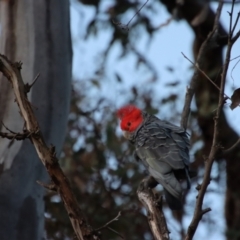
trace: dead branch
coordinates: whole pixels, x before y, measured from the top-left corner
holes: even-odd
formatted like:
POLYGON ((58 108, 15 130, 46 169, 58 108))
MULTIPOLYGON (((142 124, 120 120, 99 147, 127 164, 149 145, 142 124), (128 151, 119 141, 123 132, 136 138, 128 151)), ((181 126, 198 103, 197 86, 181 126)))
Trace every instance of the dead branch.
POLYGON ((174 18, 172 15, 171 17, 170 17, 164 22, 160 24, 158 24, 160 25, 152 29, 154 30, 152 31, 159 30, 164 27, 168 26, 172 21, 174 18))
POLYGON ((123 239, 125 238, 120 234, 120 233, 113 229, 109 227, 110 224, 115 221, 118 221, 120 216, 121 216, 121 212, 119 212, 117 216, 108 222, 103 226, 96 229, 95 231, 98 232, 103 229, 106 228, 113 232, 119 236, 123 239))
POLYGON ((47 184, 40 181, 36 181, 39 185, 47 189, 48 190, 53 191, 57 191, 57 189, 55 185, 56 184, 50 183, 52 184, 47 184))
POLYGON ((236 143, 231 146, 231 147, 227 149, 222 152, 222 156, 228 155, 230 153, 236 149, 234 148, 237 148, 240 144, 240 137, 236 142, 236 143))
POLYGON ((25 89, 26 93, 30 92, 30 90, 36 82, 38 79, 40 75, 40 74, 39 72, 31 84, 27 83, 25 85, 25 89))
MULTIPOLYGON (((220 91, 219 85, 218 87, 211 78, 200 68, 198 63, 194 64, 194 62, 189 59, 184 53, 182 53, 183 57, 187 59, 196 69, 198 71, 202 73, 206 78, 208 80, 220 91)), ((225 95, 227 99, 230 99, 226 94, 225 95)))
POLYGON ((20 141, 18 140, 23 140, 29 137, 29 133, 28 132, 20 133, 15 133, 15 134, 4 132, 0 132, 0 137, 9 139, 10 140, 16 140, 20 141))
POLYGON ((143 180, 140 184, 138 188, 137 193, 139 199, 145 207, 147 211, 149 225, 150 227, 155 240, 169 240, 169 232, 167 226, 167 225, 164 214, 162 210, 162 198, 155 195, 153 193, 150 187, 152 183, 152 177, 143 180))
POLYGON ((0 70, 7 78, 11 82, 16 99, 18 105, 22 116, 24 118, 27 131, 30 133, 30 138, 36 150, 39 157, 46 168, 64 204, 69 216, 72 225, 78 240, 94 239, 98 240, 101 238, 94 233, 93 232, 93 228, 89 225, 88 225, 82 212, 72 191, 68 180, 64 174, 60 167, 53 147, 48 147, 45 142, 40 129, 39 125, 35 116, 32 109, 30 102, 28 101, 27 94, 25 90, 25 86, 20 72, 21 68, 21 63, 12 63, 4 56, 0 54, 0 70))

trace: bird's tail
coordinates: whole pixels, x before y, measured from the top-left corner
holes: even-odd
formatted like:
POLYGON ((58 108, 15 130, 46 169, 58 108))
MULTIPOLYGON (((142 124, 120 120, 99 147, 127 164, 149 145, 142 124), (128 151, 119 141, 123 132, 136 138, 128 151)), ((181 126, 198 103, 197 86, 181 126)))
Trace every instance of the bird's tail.
POLYGON ((175 197, 171 194, 164 188, 164 192, 166 200, 169 206, 172 210, 181 210, 182 208, 182 204, 181 200, 175 197))

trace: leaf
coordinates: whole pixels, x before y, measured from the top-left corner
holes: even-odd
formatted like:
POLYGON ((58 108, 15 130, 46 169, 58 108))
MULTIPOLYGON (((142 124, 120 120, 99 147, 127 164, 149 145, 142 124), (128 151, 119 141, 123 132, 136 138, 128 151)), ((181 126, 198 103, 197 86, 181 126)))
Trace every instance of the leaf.
POLYGON ((232 102, 230 106, 230 107, 232 110, 236 108, 240 103, 240 88, 239 88, 234 91, 232 97, 231 95, 231 100, 232 102))
POLYGON ((92 78, 91 83, 98 88, 102 87, 100 86, 100 82, 97 80, 93 79, 92 78))
POLYGON ((176 100, 178 96, 179 95, 173 94, 171 94, 171 95, 165 98, 163 98, 161 102, 163 103, 161 104, 165 104, 169 102, 173 102, 176 101, 176 100))
POLYGON ((170 66, 166 66, 166 70, 170 72, 174 72, 174 68, 170 66))
POLYGON ((176 81, 174 82, 166 83, 166 86, 170 87, 174 87, 180 84, 180 81, 176 81))
POLYGON ((122 80, 121 76, 117 73, 115 73, 115 76, 116 78, 119 83, 123 81, 122 80))

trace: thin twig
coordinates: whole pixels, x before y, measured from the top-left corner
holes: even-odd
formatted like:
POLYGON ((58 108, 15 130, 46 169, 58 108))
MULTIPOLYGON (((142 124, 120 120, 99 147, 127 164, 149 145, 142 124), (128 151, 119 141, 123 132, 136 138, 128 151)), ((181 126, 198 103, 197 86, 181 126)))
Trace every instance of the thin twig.
POLYGON ((56 192, 57 190, 57 188, 55 184, 54 183, 48 184, 42 182, 38 180, 36 182, 43 187, 49 190, 54 191, 56 192))
POLYGON ((25 140, 25 139, 30 137, 30 135, 31 135, 29 131, 25 130, 21 133, 19 133, 15 132, 10 129, 2 122, 1 123, 5 129, 9 131, 11 133, 1 132, 0 131, 0 135, 2 138, 6 138, 10 140, 25 140))
POLYGON ((240 29, 232 39, 232 41, 231 39, 232 43, 235 43, 236 41, 240 36, 240 29))
POLYGON ((139 12, 140 14, 140 12, 144 6, 148 3, 149 0, 146 0, 146 1, 137 11, 134 15, 129 21, 126 25, 128 27, 131 22, 135 17, 139 12))
POLYGON ((100 227, 97 229, 93 231, 99 231, 103 229, 108 227, 112 222, 117 221, 118 221, 120 216, 121 216, 121 211, 120 211, 115 218, 114 218, 101 227, 100 227))
POLYGON ((127 24, 124 24, 120 22, 116 22, 113 20, 112 19, 113 24, 118 26, 123 30, 129 31, 129 25, 133 19, 134 19, 137 14, 139 14, 143 7, 147 4, 149 0, 146 0, 146 1, 136 12, 133 16, 128 22, 127 24))
MULTIPOLYGON (((183 52, 181 52, 184 57, 185 58, 200 72, 216 87, 220 92, 220 87, 215 84, 214 82, 204 71, 199 68, 197 62, 195 65, 194 62, 189 59, 183 52)), ((230 97, 229 97, 225 94, 224 94, 227 99, 230 99, 230 97)))
POLYGON ((17 133, 11 130, 1 121, 1 123, 5 129, 9 131, 9 132, 13 134, 17 134, 17 133))
POLYGON ((232 79, 234 80, 232 73, 233 75, 233 71, 236 67, 240 61, 240 60, 238 60, 233 67, 231 71, 231 75, 230 73, 232 79))
POLYGON ((229 35, 229 40, 233 43, 231 44, 235 43, 235 42, 240 36, 240 30, 237 32, 235 36, 233 36, 235 28, 236 28, 240 15, 240 12, 238 12, 238 14, 234 24, 232 28, 233 15, 233 11, 235 2, 235 0, 233 0, 232 3, 231 12, 229 13, 230 17, 229 35))
MULTIPOLYGON (((237 65, 240 61, 239 59, 236 64, 235 62, 235 64, 232 69, 231 72, 230 77, 231 75, 232 80, 234 80, 233 76, 232 75, 233 71, 237 65)), ((236 57, 230 59, 229 62, 233 61, 239 58, 240 58, 240 55, 236 57)), ((227 63, 225 63, 221 66, 223 66, 227 63)), ((220 71, 221 71, 221 70, 220 69, 220 71)))
POLYGON ((112 228, 108 227, 106 228, 113 232, 119 236, 123 239, 125 238, 118 232, 112 228))
POLYGON ((28 135, 29 137, 29 132, 23 133, 15 133, 13 134, 4 132, 0 132, 0 137, 9 139, 10 140, 19 140, 17 141, 22 140, 26 140, 24 139, 29 138, 28 135))
MULTIPOLYGON (((225 75, 224 71, 228 70, 227 69, 228 64, 226 64, 222 75, 220 91, 219 96, 219 101, 215 119, 214 120, 215 124, 214 125, 214 132, 212 145, 210 153, 206 161, 205 170, 203 181, 200 188, 199 187, 199 191, 194 212, 194 215, 190 224, 188 228, 187 233, 185 240, 192 240, 195 233, 199 223, 202 218, 203 214, 204 214, 210 211, 210 207, 204 210, 202 209, 203 201, 206 191, 211 179, 210 178, 211 171, 214 160, 219 150, 218 137, 219 139, 219 121, 220 115, 222 111, 224 97, 225 75)), ((214 25, 212 33, 210 35, 214 36, 213 35, 218 27, 215 25, 218 24, 218 23, 222 8, 223 4, 222 0, 218 6, 218 8, 216 14, 214 25)), ((228 58, 227 61, 229 60, 228 58)))
POLYGON ((221 155, 222 156, 228 155, 230 153, 237 147, 239 146, 240 142, 240 138, 239 138, 236 143, 235 143, 229 148, 223 151, 221 155))
POLYGON ((30 85, 30 87, 31 87, 35 84, 38 79, 40 75, 40 73, 38 73, 36 77, 35 77, 33 81, 30 85))
POLYGON ((233 34, 234 32, 236 27, 239 20, 240 14, 240 12, 238 12, 238 14, 233 27, 232 32, 233 34))
POLYGON ((158 26, 154 28, 153 29, 153 30, 157 30, 161 29, 161 28, 169 25, 174 18, 172 15, 171 17, 169 17, 166 21, 162 23, 158 26))
POLYGON ((229 35, 231 39, 233 34, 232 27, 232 22, 233 18, 232 20, 233 14, 233 12, 235 0, 232 0, 231 10, 232 11, 228 12, 230 16, 229 31, 229 35))
POLYGON ((31 84, 26 83, 25 86, 25 91, 27 94, 36 82, 38 79, 40 75, 40 74, 39 72, 31 84))
POLYGON ((211 208, 205 208, 207 209, 203 209, 201 213, 202 215, 206 214, 206 213, 211 211, 211 208))
POLYGON ((238 58, 240 58, 240 55, 238 56, 231 59, 230 58, 230 62, 237 59, 238 58))

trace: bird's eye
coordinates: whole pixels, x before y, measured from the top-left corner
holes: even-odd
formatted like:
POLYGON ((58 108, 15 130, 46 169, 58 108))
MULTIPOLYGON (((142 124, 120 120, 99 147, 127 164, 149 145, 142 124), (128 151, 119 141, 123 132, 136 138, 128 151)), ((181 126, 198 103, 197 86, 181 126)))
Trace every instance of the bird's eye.
POLYGON ((128 121, 127 126, 131 126, 131 122, 129 122, 128 121))

